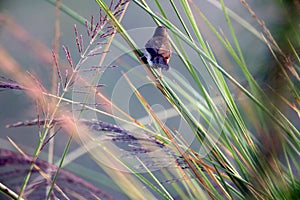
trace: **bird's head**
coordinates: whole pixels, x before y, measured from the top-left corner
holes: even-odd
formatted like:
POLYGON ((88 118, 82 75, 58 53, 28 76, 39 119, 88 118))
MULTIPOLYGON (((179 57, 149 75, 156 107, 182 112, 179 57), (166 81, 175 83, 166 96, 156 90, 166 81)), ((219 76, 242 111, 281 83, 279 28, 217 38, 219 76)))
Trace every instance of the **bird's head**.
POLYGON ((158 26, 155 31, 153 36, 167 36, 167 28, 164 26, 158 26))

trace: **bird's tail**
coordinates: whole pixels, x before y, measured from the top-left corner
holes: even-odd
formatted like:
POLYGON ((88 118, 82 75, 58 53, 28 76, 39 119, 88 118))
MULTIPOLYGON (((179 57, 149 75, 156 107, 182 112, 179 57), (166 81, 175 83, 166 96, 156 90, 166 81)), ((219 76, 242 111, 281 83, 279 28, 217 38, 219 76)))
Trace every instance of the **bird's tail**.
POLYGON ((162 68, 162 69, 167 71, 169 68, 169 66, 166 59, 165 59, 161 56, 157 56, 152 59, 153 67, 158 68, 162 68))

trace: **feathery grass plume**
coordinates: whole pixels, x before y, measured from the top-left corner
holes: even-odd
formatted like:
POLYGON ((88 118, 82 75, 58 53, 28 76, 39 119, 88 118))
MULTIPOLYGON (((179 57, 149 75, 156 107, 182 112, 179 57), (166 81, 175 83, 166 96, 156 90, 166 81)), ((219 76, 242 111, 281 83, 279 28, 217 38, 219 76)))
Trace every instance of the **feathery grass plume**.
MULTIPOLYGON (((90 57, 99 55, 101 49, 99 40, 110 37, 114 34, 113 27, 107 25, 108 21, 108 18, 100 13, 100 21, 95 24, 93 19, 91 23, 87 23, 91 32, 88 36, 89 42, 85 48, 83 44, 84 43, 82 35, 78 36, 78 32, 75 25, 75 32, 76 42, 81 58, 79 62, 74 62, 68 47, 63 46, 66 57, 69 64, 69 68, 66 68, 64 75, 54 53, 52 53, 59 78, 58 89, 56 97, 46 91, 36 77, 30 74, 25 76, 20 67, 8 54, 4 49, 0 49, 2 69, 8 74, 9 74, 22 85, 22 89, 26 88, 25 92, 35 101, 38 102, 39 109, 43 111, 44 116, 50 119, 43 127, 40 134, 40 137, 33 156, 33 160, 30 164, 28 172, 21 187, 18 198, 22 197, 30 179, 34 163, 39 156, 46 142, 50 138, 49 131, 55 115, 60 117, 61 113, 68 114, 62 110, 64 110, 62 103, 65 96, 67 95, 68 91, 78 79, 77 72, 82 64, 90 57), (58 99, 58 100, 54 102, 49 99, 54 97, 58 99), (60 84, 63 86, 63 90, 59 91, 60 84)), ((51 192, 60 168, 58 168, 54 176, 52 184, 48 193, 48 198, 50 198, 51 192)), ((121 7, 125 5, 121 3, 118 3, 119 6, 115 6, 117 16, 119 16, 123 11, 121 7)), ((19 88, 7 82, 0 85, 4 88, 19 89, 19 88)), ((67 152, 71 141, 71 136, 69 142, 66 148, 65 153, 67 152)), ((63 162, 64 158, 63 156, 61 163, 63 162)))
MULTIPOLYGON (((77 176, 65 170, 61 170, 60 175, 56 181, 56 185, 60 188, 60 190, 54 189, 51 195, 51 199, 57 198, 62 199, 97 199, 94 197, 111 200, 114 198, 102 190, 99 189, 88 182, 77 176), (61 193, 62 190, 64 194, 61 193)), ((28 172, 27 166, 34 161, 32 157, 6 150, 0 148, 0 182, 5 182, 7 187, 14 190, 16 192, 18 192, 19 188, 18 186, 22 183, 24 177, 28 172)), ((47 188, 51 183, 40 173, 44 171, 45 175, 47 170, 52 176, 57 170, 57 166, 53 165, 41 160, 35 160, 34 163, 35 167, 32 171, 32 176, 24 193, 24 199, 43 199, 47 188)))

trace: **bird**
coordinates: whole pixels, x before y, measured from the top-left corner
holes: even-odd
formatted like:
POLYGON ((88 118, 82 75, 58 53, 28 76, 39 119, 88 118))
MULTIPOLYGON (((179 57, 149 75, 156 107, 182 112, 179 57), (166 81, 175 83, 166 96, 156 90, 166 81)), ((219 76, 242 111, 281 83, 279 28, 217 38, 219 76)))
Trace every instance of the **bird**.
POLYGON ((168 39, 168 35, 167 28, 164 26, 158 26, 155 31, 152 38, 146 42, 145 47, 148 54, 147 59, 149 65, 155 67, 153 68, 157 68, 162 69, 167 71, 169 69, 169 65, 168 65, 170 58, 172 52, 171 45, 168 39))

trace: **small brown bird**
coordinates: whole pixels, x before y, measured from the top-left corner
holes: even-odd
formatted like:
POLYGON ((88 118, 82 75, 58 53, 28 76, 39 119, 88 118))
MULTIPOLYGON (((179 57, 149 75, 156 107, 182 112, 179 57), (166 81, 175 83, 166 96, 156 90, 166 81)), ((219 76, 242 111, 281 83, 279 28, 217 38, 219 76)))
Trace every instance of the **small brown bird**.
POLYGON ((163 26, 158 26, 155 31, 153 37, 146 43, 145 47, 149 55, 147 59, 149 64, 150 65, 156 68, 167 70, 169 69, 169 67, 168 63, 172 52, 171 51, 171 45, 168 39, 168 37, 167 28, 163 26))

